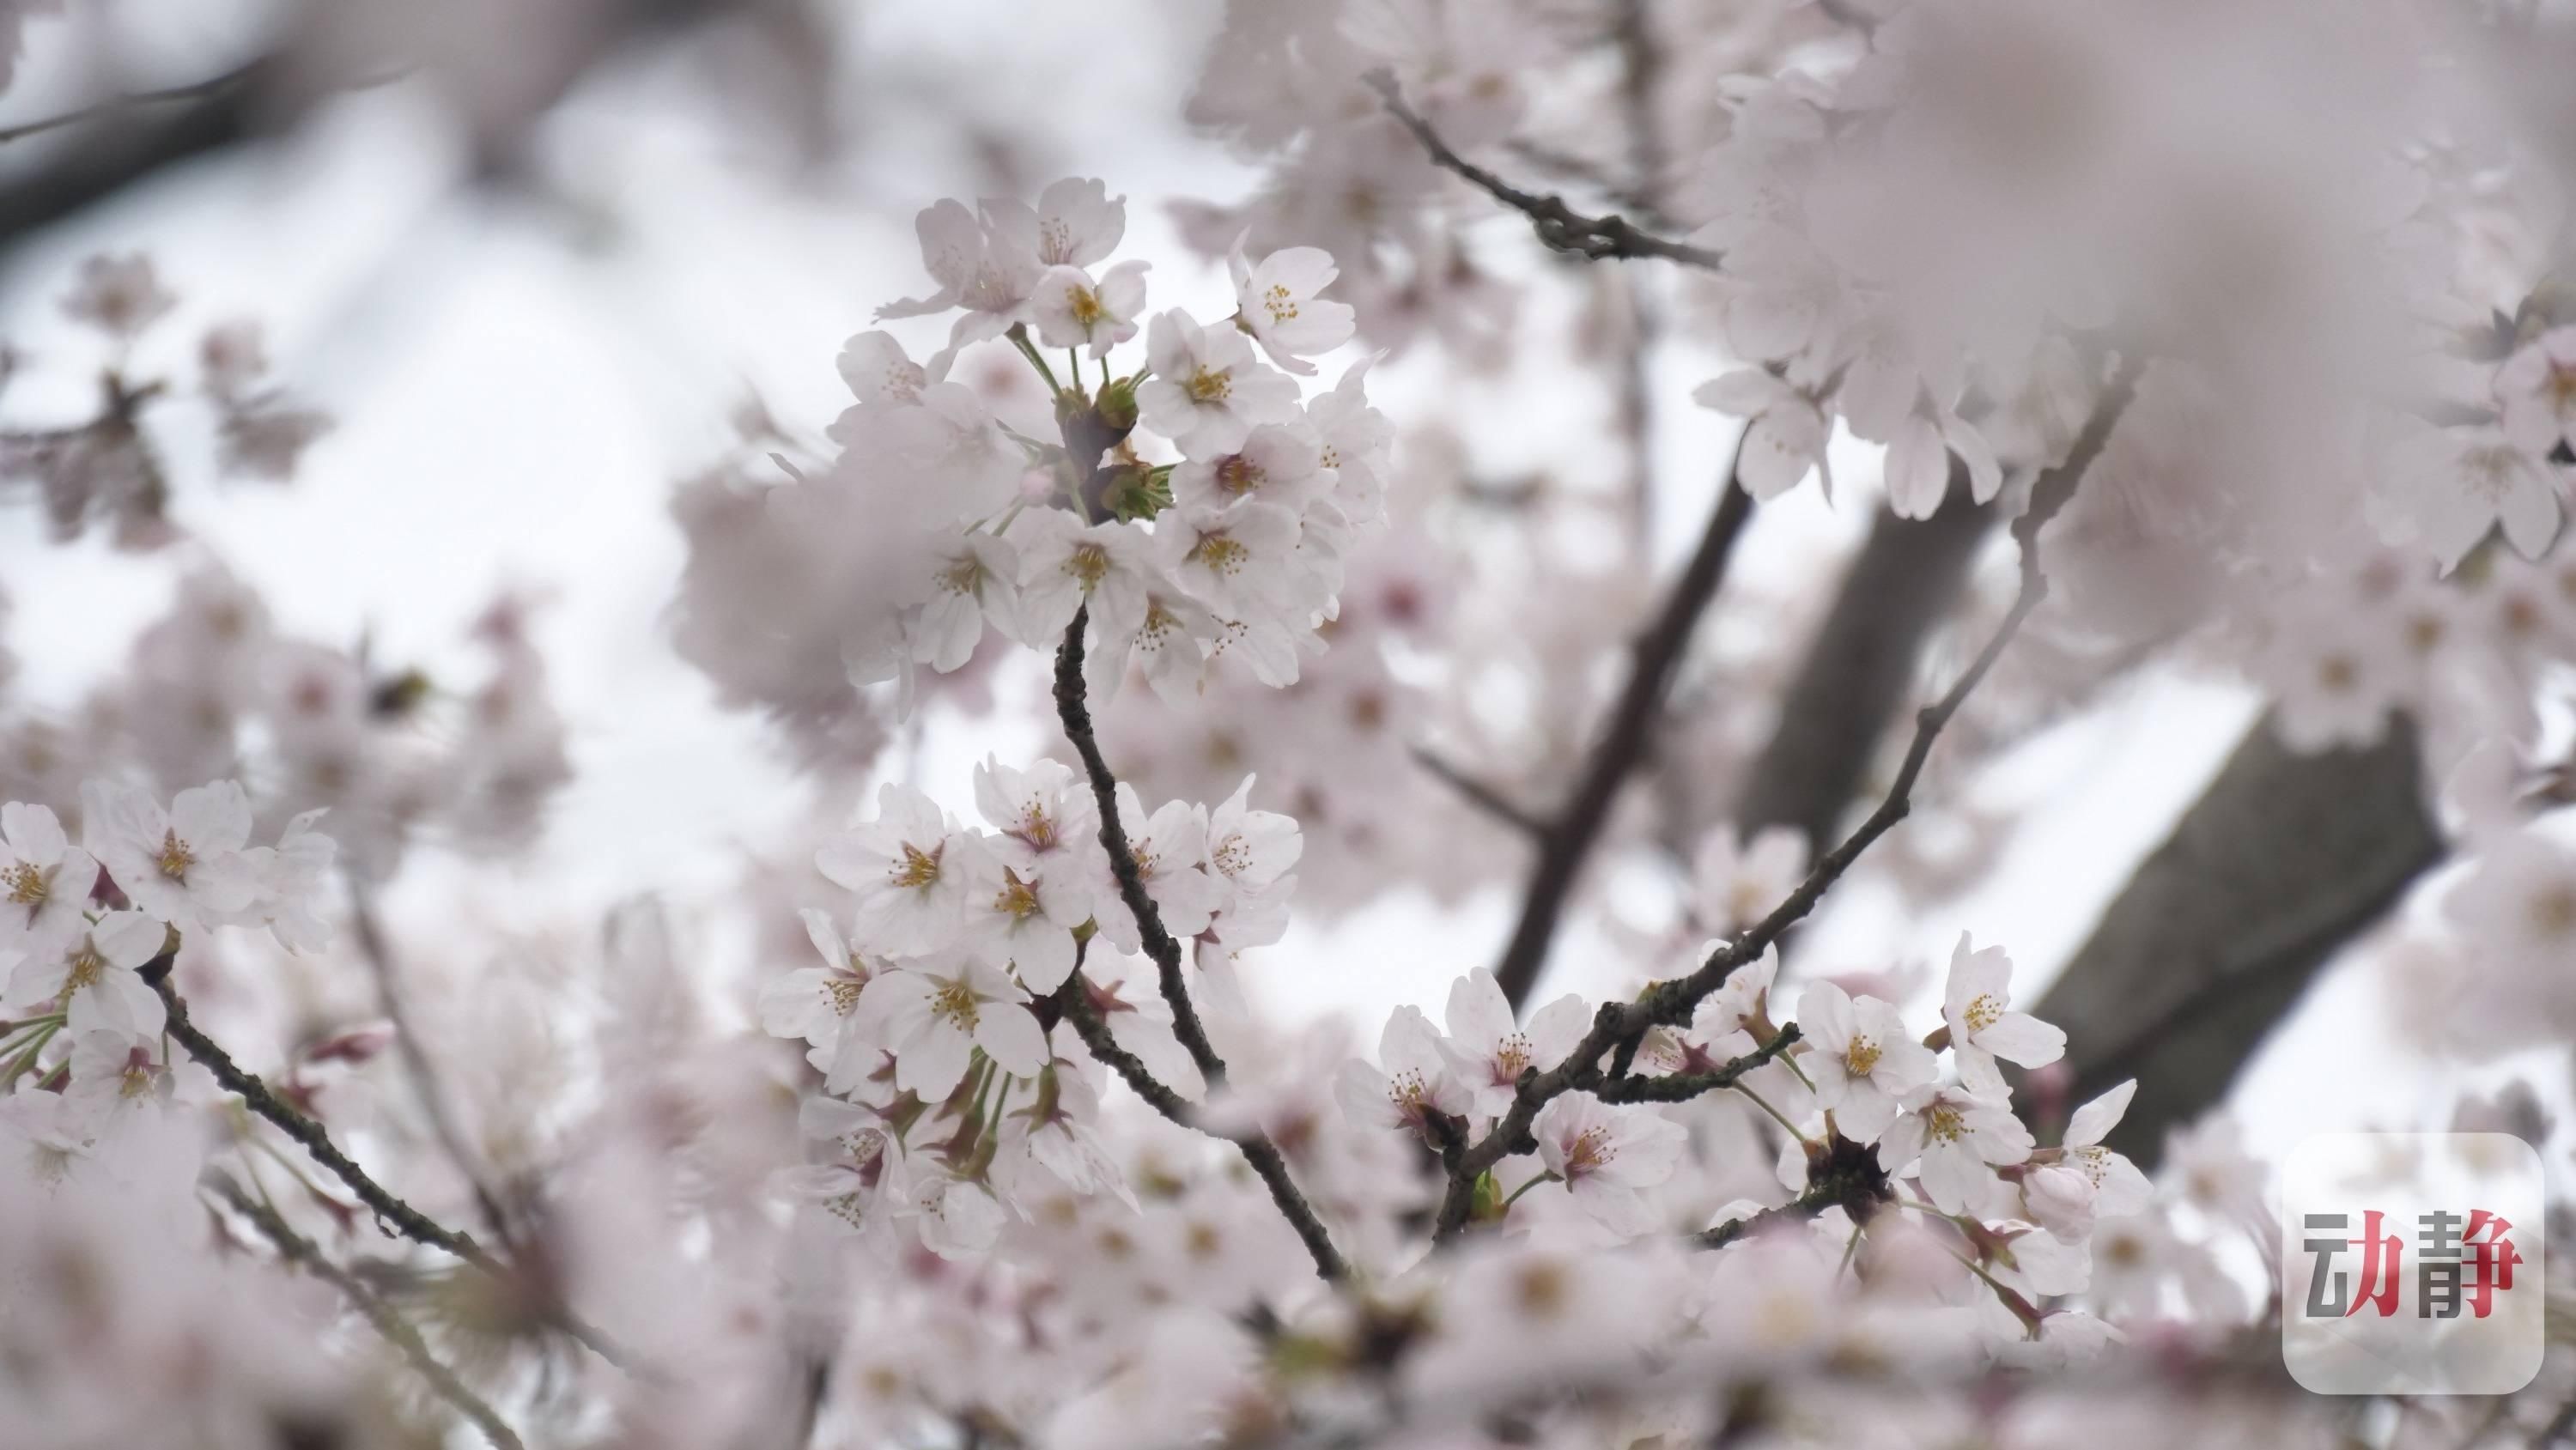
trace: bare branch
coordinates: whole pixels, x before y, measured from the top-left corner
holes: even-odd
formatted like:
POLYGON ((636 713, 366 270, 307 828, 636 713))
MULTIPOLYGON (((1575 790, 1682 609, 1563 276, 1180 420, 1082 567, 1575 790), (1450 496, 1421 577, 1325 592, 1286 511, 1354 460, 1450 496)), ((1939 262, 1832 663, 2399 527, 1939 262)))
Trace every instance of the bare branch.
MULTIPOLYGON (((1060 719, 1083 764, 1099 810, 1101 839, 1122 899, 1134 919, 1147 954, 1157 963, 1161 992, 1174 1013, 1174 1031, 1200 1071, 1211 1094, 1222 1086, 1227 1068, 1208 1037, 1186 986, 1181 945, 1167 930, 1145 886, 1118 813, 1115 780, 1100 751, 1088 709, 1082 667, 1088 604, 1077 610, 1057 655, 1054 692, 1060 719)), ((1291 1177, 1283 1154, 1267 1136, 1257 1130, 1233 1140, 1269 1190, 1274 1201, 1304 1243, 1320 1275, 1329 1282, 1344 1279, 1349 1271, 1324 1225, 1291 1177)))
POLYGON ((1730 472, 1698 548, 1671 589, 1656 620, 1634 645, 1631 675, 1570 799, 1540 840, 1519 920, 1494 973, 1507 1000, 1517 1007, 1526 1001, 1536 984, 1565 905, 1624 783, 1646 754, 1650 735, 1694 628, 1721 584, 1732 548, 1754 505, 1730 472))
POLYGON ((438 1396, 469 1418, 498 1450, 523 1450, 523 1442, 497 1412, 437 1358, 410 1323, 348 1270, 329 1260, 312 1241, 300 1235, 271 1207, 252 1198, 230 1176, 211 1172, 206 1180, 233 1210, 249 1220, 276 1249, 281 1259, 333 1285, 388 1343, 401 1353, 438 1396))
POLYGON ((1414 746, 1409 753, 1417 763, 1479 809, 1533 838, 1544 836, 1548 824, 1512 802, 1491 786, 1466 774, 1428 746, 1414 746))
POLYGON ((1801 884, 1767 917, 1716 948, 1701 966, 1685 976, 1656 983, 1628 1004, 1603 1003, 1584 1039, 1554 1069, 1526 1071, 1517 1083, 1512 1107, 1482 1141, 1446 1158, 1449 1179, 1435 1223, 1434 1240, 1450 1239, 1465 1228, 1473 1203, 1475 1179, 1508 1155, 1533 1150, 1530 1127, 1543 1104, 1566 1091, 1599 1086, 1603 1059, 1655 1026, 1685 1023, 1698 1003, 1721 986, 1735 969, 1758 957, 1810 911, 1868 847, 1907 816, 1914 788, 1936 739, 2048 593, 2039 564, 2038 534, 2065 503, 2103 448, 2134 392, 2136 365, 2126 362, 2109 387, 2066 460, 2036 483, 2029 509, 2012 529, 2023 551, 2017 600, 1977 656, 1940 699, 1918 712, 1915 737, 1883 802, 1848 838, 1817 861, 1801 884))
POLYGON ((497 1198, 485 1183, 448 1103, 441 1082, 417 1036, 405 1005, 391 951, 365 886, 354 868, 347 873, 354 935, 375 979, 381 1004, 394 1029, 396 1046, 441 1147, 470 1188, 487 1226, 508 1245, 510 1225, 497 1198))
MULTIPOLYGON (((403 1236, 442 1250, 503 1282, 520 1283, 508 1265, 482 1248, 471 1236, 440 1225, 386 1189, 338 1149, 320 1124, 283 1101, 256 1075, 241 1068, 226 1051, 191 1022, 185 1002, 168 981, 175 952, 163 952, 138 972, 161 997, 167 1012, 166 1031, 247 1107, 279 1128, 351 1190, 369 1210, 403 1236)), ((552 1307, 547 1319, 616 1367, 629 1368, 630 1358, 600 1331, 577 1318, 559 1302, 552 1307)))
POLYGON ((1618 215, 1592 216, 1574 211, 1560 197, 1524 191, 1455 152, 1423 117, 1406 104, 1392 74, 1379 69, 1364 77, 1390 111, 1416 138, 1434 163, 1474 184, 1501 203, 1527 215, 1539 239, 1550 248, 1594 260, 1654 257, 1714 271, 1722 264, 1722 253, 1646 233, 1618 215))

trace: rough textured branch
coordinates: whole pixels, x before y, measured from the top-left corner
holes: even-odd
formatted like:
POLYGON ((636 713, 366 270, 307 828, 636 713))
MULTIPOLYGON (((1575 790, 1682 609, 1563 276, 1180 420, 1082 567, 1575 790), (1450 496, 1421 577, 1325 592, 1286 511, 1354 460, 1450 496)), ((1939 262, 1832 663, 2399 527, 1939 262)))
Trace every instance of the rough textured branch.
POLYGON ((1747 1073, 1775 1059, 1802 1036, 1795 1022, 1783 1026, 1769 1041, 1713 1071, 1644 1077, 1612 1078, 1591 1089, 1598 1098, 1610 1103, 1681 1102, 1735 1086, 1747 1073))
POLYGON ((1925 639, 1952 613, 1970 577, 1974 561, 1999 524, 1998 511, 1973 504, 1960 467, 1944 504, 1928 519, 1908 520, 1882 510, 1853 560, 1782 701, 1777 728, 1747 771, 1731 819, 1745 834, 1783 824, 1801 831, 1812 847, 1831 840, 1864 786, 1872 762, 1904 704, 1925 639))
POLYGON ((498 1200, 485 1181, 448 1104, 440 1079, 412 1025, 391 953, 370 896, 354 868, 347 875, 354 937, 376 980, 380 1001, 394 1030, 395 1042, 437 1140, 457 1171, 468 1184, 486 1224, 508 1246, 509 1222, 498 1200))
POLYGON ((1474 184, 1501 203, 1527 215, 1539 239, 1552 249, 1592 259, 1655 257, 1713 271, 1721 265, 1722 253, 1647 233, 1618 215, 1592 216, 1572 210, 1560 197, 1525 191, 1461 156, 1405 101, 1392 75, 1381 70, 1364 77, 1392 113, 1416 138, 1434 163, 1474 184))
POLYGON ((1429 747, 1415 746, 1410 753, 1416 762, 1471 804, 1500 821, 1533 838, 1542 837, 1548 828, 1546 823, 1503 796, 1499 791, 1465 773, 1429 747))
MULTIPOLYGON (((1122 899, 1134 919, 1147 954, 1157 963, 1161 992, 1174 1014, 1174 1030, 1213 1093, 1223 1085, 1227 1069, 1206 1033, 1186 986, 1181 945, 1167 930, 1144 883, 1119 816, 1115 780, 1100 751, 1087 704, 1082 668, 1088 604, 1077 610, 1058 653, 1054 689, 1060 720, 1083 765, 1098 806, 1101 839, 1122 899)), ((1324 1225, 1291 1177, 1283 1154, 1267 1136, 1256 1132, 1234 1140, 1312 1256, 1319 1274, 1329 1282, 1343 1279, 1349 1271, 1324 1225)))
POLYGON ((2135 1076, 2140 1087, 2109 1144, 2145 1164, 2154 1163, 2170 1127, 2189 1121, 2223 1098, 2249 1057, 2338 949, 2381 917, 2445 852, 2441 833, 2426 805, 2416 732, 2401 720, 2375 747, 2301 754, 2281 742, 2268 719, 2257 722, 2161 845, 2143 861, 2035 1009, 2066 1030, 2077 1102, 2135 1076))
POLYGON ((1569 1090, 1599 1082, 1602 1059, 1654 1026, 1686 1023, 1699 1002, 1722 985, 1735 969, 1757 957, 1807 914, 1862 853, 1909 813, 1911 794, 1936 739, 2048 593, 2038 554, 2038 533, 2072 495, 2077 482, 2100 454, 2134 390, 2136 368, 2124 364, 2065 461, 2036 483, 2029 511, 2013 526, 2022 554, 2019 595, 1982 650, 1940 699, 1918 712, 1915 736, 1883 802, 1850 836, 1816 862, 1805 879, 1767 917, 1718 947, 1701 966, 1685 976, 1657 983, 1630 1003, 1603 1003, 1589 1032, 1566 1058, 1547 1072, 1529 1070, 1517 1082, 1512 1108, 1486 1137, 1455 1156, 1434 1229, 1435 1240, 1450 1239, 1465 1228, 1473 1203, 1475 1178, 1511 1153, 1528 1151, 1530 1127, 1543 1104, 1569 1090))
POLYGON ((333 1285, 388 1343, 401 1353, 438 1396, 471 1420, 498 1450, 523 1450, 523 1442, 497 1412, 433 1354, 416 1330, 357 1277, 325 1256, 312 1241, 298 1234, 273 1209, 249 1196, 230 1178, 216 1173, 207 1180, 223 1200, 264 1235, 285 1261, 333 1285))
MULTIPOLYGON (((166 1004, 166 1031, 225 1088, 295 1141, 353 1192, 378 1218, 404 1236, 453 1255, 494 1278, 516 1282, 509 1266, 482 1248, 470 1235, 445 1228, 384 1188, 335 1145, 322 1125, 278 1097, 258 1076, 240 1067, 222 1047, 192 1024, 185 1002, 168 981, 175 954, 166 951, 139 971, 166 1004)), ((604 1334, 557 1305, 549 1319, 616 1367, 628 1368, 630 1361, 604 1334)))
POLYGON ((1733 546, 1753 508, 1751 497, 1735 484, 1732 468, 1696 552, 1670 590, 1655 622, 1636 642, 1629 680, 1563 811, 1540 838, 1520 917, 1494 974, 1507 1000, 1518 1007, 1534 989, 1567 901, 1627 779, 1646 754, 1650 736, 1691 635, 1721 583, 1733 546))

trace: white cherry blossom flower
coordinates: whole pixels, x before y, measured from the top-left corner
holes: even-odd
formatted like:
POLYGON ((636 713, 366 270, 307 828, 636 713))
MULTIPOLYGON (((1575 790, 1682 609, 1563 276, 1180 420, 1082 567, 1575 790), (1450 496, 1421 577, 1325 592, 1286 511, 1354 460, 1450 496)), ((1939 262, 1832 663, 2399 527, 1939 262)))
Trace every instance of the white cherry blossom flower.
POLYGON ((970 837, 961 837, 958 844, 969 882, 965 898, 964 949, 1007 968, 1034 995, 1051 994, 1072 973, 1077 958, 1073 931, 1094 916, 1094 898, 1083 871, 1069 863, 1028 871, 970 837))
POLYGON ((985 203, 986 220, 995 239, 1046 266, 1089 267, 1111 255, 1124 236, 1125 198, 1107 196, 1105 182, 1095 178, 1063 178, 1042 190, 1035 208, 1010 200, 985 203))
POLYGON ((1801 998, 1798 1020, 1804 1041, 1813 1049, 1797 1058, 1814 1085, 1818 1106, 1834 1113, 1842 1134, 1858 1142, 1874 1142, 1895 1118, 1901 1098, 1931 1083, 1938 1069, 1935 1054, 1910 1036, 1894 1006, 1873 996, 1854 1000, 1830 981, 1810 983, 1801 998))
POLYGON ((1211 611, 1157 574, 1147 586, 1142 621, 1127 633, 1100 632, 1084 661, 1086 687, 1092 699, 1106 702, 1121 689, 1132 665, 1141 667, 1149 686, 1167 704, 1180 707, 1193 703, 1204 685, 1208 657, 1223 635, 1223 626, 1211 611))
POLYGON ((22 959, 11 972, 5 993, 0 993, 0 1011, 14 1018, 59 1002, 66 1015, 65 1028, 76 1038, 95 1032, 111 1033, 131 1042, 147 1043, 159 1037, 165 1022, 165 1007, 155 990, 143 981, 137 970, 161 953, 169 934, 163 921, 141 910, 109 911, 47 956, 22 959))
POLYGON ((1991 501, 2002 488, 2002 471, 1993 449, 1978 429, 1961 421, 1953 410, 1918 407, 1896 428, 1887 448, 1884 479, 1890 510, 1901 518, 1922 519, 1931 517, 1948 497, 1951 479, 1950 459, 1954 453, 1967 470, 1971 500, 1979 505, 1991 501))
POLYGON ((1177 309, 1156 315, 1148 329, 1148 355, 1152 376, 1137 389, 1141 425, 1172 440, 1187 456, 1219 455, 1240 449, 1255 424, 1293 422, 1298 415, 1298 388, 1293 379, 1258 362, 1246 337, 1231 327, 1204 329, 1177 309))
POLYGON ((1319 294, 1336 279, 1339 271, 1330 255, 1317 247, 1294 247, 1271 253, 1256 264, 1249 262, 1239 244, 1228 258, 1242 325, 1274 363, 1292 374, 1311 375, 1316 369, 1302 359, 1328 352, 1348 341, 1354 332, 1354 311, 1348 304, 1321 300, 1319 294))
POLYGON ((1186 459, 1172 470, 1171 485, 1174 502, 1184 507, 1219 509, 1238 500, 1253 499, 1299 512, 1334 485, 1336 478, 1323 467, 1324 444, 1311 429, 1301 424, 1262 424, 1251 429, 1241 449, 1227 454, 1186 459))
POLYGON ((1182 507, 1166 510, 1157 520, 1156 540, 1164 564, 1178 584, 1221 618, 1237 618, 1279 608, 1290 599, 1301 528, 1296 516, 1286 509, 1258 501, 1243 501, 1222 508, 1182 507))
POLYGON ((943 674, 957 669, 969 660, 988 622, 1006 637, 1025 640, 1017 617, 1019 560, 1015 548, 1003 537, 977 532, 965 535, 931 560, 928 600, 921 605, 907 627, 913 659, 943 674))
POLYGON ((1026 1005, 1029 995, 994 966, 969 955, 951 959, 901 963, 869 980, 857 1007, 858 1028, 894 1057, 896 1089, 913 1092, 929 1103, 945 1099, 965 1077, 974 1051, 980 1049, 1003 1073, 1032 1080, 1050 1059, 1043 1032, 1026 1005))
POLYGON ((1465 1085, 1458 1080, 1439 1034, 1419 1008, 1408 1005, 1395 1009, 1382 1033, 1376 1066, 1355 1058, 1344 1061, 1335 1080, 1335 1098, 1352 1122, 1367 1127, 1424 1131, 1432 1113, 1450 1117, 1465 1115, 1472 1103, 1465 1085))
POLYGON ((1749 420, 1741 442, 1735 478, 1754 499, 1766 501, 1787 492, 1813 471, 1819 471, 1823 490, 1831 496, 1831 472, 1826 460, 1827 422, 1814 400, 1775 375, 1760 369, 1748 369, 1720 376, 1697 389, 1692 396, 1704 407, 1749 420))
POLYGON ((2559 531, 2562 495, 2548 465, 2492 428, 2453 428, 2427 431, 2400 445, 2395 459, 2397 502, 2447 573, 2499 524, 2512 547, 2527 558, 2538 558, 2559 531))
POLYGON ((924 389, 945 377, 932 377, 923 366, 914 363, 898 341, 880 329, 850 337, 835 361, 839 372, 861 404, 892 402, 917 403, 924 389))
MULTIPOLYGON (((1118 813, 1135 869, 1166 931, 1183 942, 1205 929, 1214 911, 1225 901, 1225 886, 1201 868, 1207 856, 1207 816, 1202 806, 1176 799, 1166 802, 1148 817, 1133 786, 1122 780, 1116 790, 1118 813)), ((1094 891, 1102 903, 1119 903, 1097 913, 1101 931, 1123 950, 1141 951, 1141 932, 1126 906, 1113 870, 1104 858, 1097 868, 1094 891)))
POLYGON ((1628 1235, 1644 1233, 1653 1226, 1653 1206, 1645 1191, 1669 1180, 1688 1135, 1683 1128, 1649 1107, 1613 1107, 1589 1093, 1571 1092, 1552 1099, 1531 1125, 1543 1164, 1564 1185, 1572 1201, 1613 1232, 1628 1235))
POLYGON ((2561 326, 2546 332, 2514 353, 2496 373, 2493 390, 2501 406, 2501 425, 2504 435, 2533 458, 2545 459, 2558 447, 2576 442, 2576 326, 2561 326))
POLYGON ((1286 815, 1249 807, 1249 794, 1257 777, 1247 775, 1226 800, 1210 811, 1208 834, 1208 863, 1216 878, 1236 896, 1257 895, 1274 887, 1302 856, 1303 840, 1297 821, 1286 815))
POLYGON ((1444 1021, 1459 1073, 1472 1093, 1475 1112, 1486 1119, 1497 1118, 1510 1108, 1519 1077, 1527 1069, 1552 1069, 1578 1044, 1590 1025, 1591 1009, 1574 993, 1559 998, 1534 1013, 1526 1026, 1516 1023, 1509 1003, 1490 970, 1478 967, 1454 982, 1448 996, 1444 1021))
POLYGON ((1879 1162, 1893 1175, 1912 1165, 1933 1203, 1948 1213, 1967 1213, 1979 1206, 1996 1181, 1994 1167, 2020 1163, 2029 1158, 2035 1140, 2003 1101, 1972 1093, 1955 1084, 1940 1088, 1920 1088, 1908 1096, 1903 1110, 1878 1138, 1879 1162))
POLYGON ((938 951, 954 941, 962 927, 967 874, 961 861, 949 858, 956 829, 933 800, 913 788, 890 782, 881 787, 876 815, 853 820, 844 837, 819 849, 815 863, 824 876, 851 890, 857 899, 853 938, 869 948, 902 957, 938 951))
POLYGON ((1107 519, 1087 526, 1067 512, 1052 509, 1035 512, 1019 520, 1011 533, 1020 557, 1019 619, 1027 640, 1036 648, 1063 635, 1078 610, 1089 604, 1092 628, 1105 638, 1136 631, 1145 617, 1145 602, 1155 570, 1148 553, 1152 540, 1140 524, 1107 519))
POLYGON ((1146 262, 1130 260, 1111 267, 1096 281, 1078 266, 1052 266, 1035 282, 1028 307, 1042 342, 1049 346, 1068 348, 1090 346, 1094 358, 1105 358, 1115 346, 1131 340, 1138 332, 1137 318, 1147 304, 1146 262))
POLYGON ((38 955, 46 954, 85 924, 85 911, 100 867, 88 852, 71 844, 54 813, 46 806, 12 802, 0 807, 0 947, 13 947, 38 955))
POLYGON ((756 1002, 763 1030, 771 1036, 802 1039, 815 1049, 833 1047, 855 1010, 861 992, 873 973, 862 955, 850 946, 826 911, 808 907, 798 913, 823 964, 795 969, 764 983, 756 1002))
POLYGON ((1963 933, 1954 951, 1945 993, 1943 1015, 1960 1079, 1968 1091, 1993 1098, 2008 1091, 1996 1063, 1998 1058, 2028 1068, 2042 1067, 2064 1057, 2066 1033, 2026 1013, 2009 1010, 2012 962, 2000 946, 1973 951, 1969 935, 1963 933))
POLYGON ((2145 1212, 2152 1199, 2152 1184, 2129 1158, 2101 1144, 2122 1117, 2137 1088, 2133 1078, 2109 1090, 2075 1110, 2059 1147, 2036 1150, 2022 1184, 2023 1201, 2032 1219, 2061 1241, 2077 1244, 2090 1236, 2095 1218, 2119 1218, 2145 1212))
POLYGON ((226 780, 179 792, 166 813, 148 790, 93 780, 82 789, 84 844, 136 906, 186 930, 208 926, 251 908, 261 888, 258 865, 244 853, 252 824, 249 802, 238 784, 226 780))
POLYGON ((1006 766, 990 755, 975 771, 974 785, 977 809, 994 833, 984 844, 998 859, 1026 873, 1049 873, 1088 863, 1097 855, 1098 809, 1088 782, 1061 761, 1040 759, 1023 770, 1006 766))

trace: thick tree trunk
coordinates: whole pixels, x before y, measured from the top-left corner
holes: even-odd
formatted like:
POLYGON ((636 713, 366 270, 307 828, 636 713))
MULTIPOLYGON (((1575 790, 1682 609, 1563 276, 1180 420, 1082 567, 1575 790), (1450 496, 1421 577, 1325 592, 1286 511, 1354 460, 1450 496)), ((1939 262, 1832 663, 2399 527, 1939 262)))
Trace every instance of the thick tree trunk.
POLYGON ((2033 1012, 2066 1029, 2078 1103, 2130 1076, 2138 1079, 2137 1095, 2110 1143, 2145 1165, 2160 1153, 2167 1128, 2191 1121, 2223 1098, 2251 1055, 2337 950, 2385 913, 2444 852, 2443 842, 2424 801, 2415 732, 2401 723, 2376 748, 2301 755, 2281 744, 2267 719, 2258 722, 2164 844, 2146 859, 2033 1012))
POLYGON ((1917 660, 1930 633, 1953 614, 1977 554, 1999 522, 1995 510, 1971 504, 1964 480, 1956 477, 1947 501, 1929 520, 1911 521, 1880 512, 1781 707, 1780 724, 1750 772, 1733 821, 1746 834, 1772 824, 1799 827, 1814 850, 1834 842, 1896 715, 1910 699, 1917 660))

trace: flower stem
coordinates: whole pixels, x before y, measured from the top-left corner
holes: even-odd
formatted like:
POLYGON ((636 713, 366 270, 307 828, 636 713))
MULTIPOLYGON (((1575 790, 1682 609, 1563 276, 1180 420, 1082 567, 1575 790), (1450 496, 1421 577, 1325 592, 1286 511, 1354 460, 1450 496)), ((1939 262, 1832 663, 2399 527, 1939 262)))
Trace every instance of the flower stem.
POLYGON ((1531 1178, 1503 1200, 1500 1210, 1507 1213, 1511 1206, 1532 1189, 1544 1183, 1553 1183, 1563 1181, 1557 1173, 1549 1171, 1531 1178))
POLYGON ((1052 397, 1061 395, 1065 391, 1054 373, 1029 339, 1025 324, 1013 326, 1006 335, 1028 360, 1044 380, 1052 397))
POLYGON ((1802 1144, 1812 1146, 1812 1141, 1781 1113, 1753 1090, 1738 1083, 1733 1089, 1751 1101, 1802 1144))

